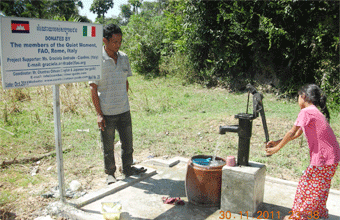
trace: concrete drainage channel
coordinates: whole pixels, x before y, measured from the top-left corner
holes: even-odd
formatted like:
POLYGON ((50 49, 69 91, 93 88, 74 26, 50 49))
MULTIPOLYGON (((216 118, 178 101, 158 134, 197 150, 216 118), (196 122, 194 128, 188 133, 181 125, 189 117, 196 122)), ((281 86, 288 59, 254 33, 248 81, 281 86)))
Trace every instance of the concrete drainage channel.
MULTIPOLYGON (((249 207, 254 208, 251 198, 243 198, 231 186, 229 190, 234 192, 226 192, 225 184, 230 184, 230 180, 236 171, 231 169, 241 169, 238 167, 224 167, 222 171, 222 184, 221 207, 203 207, 190 203, 186 195, 185 181, 188 163, 190 159, 179 157, 172 158, 174 159, 165 160, 154 158, 143 162, 141 165, 147 167, 148 171, 144 175, 131 177, 121 180, 98 191, 89 193, 82 197, 76 200, 70 200, 67 205, 60 202, 52 203, 43 211, 48 215, 54 216, 65 219, 94 220, 103 219, 102 208, 102 202, 119 202, 122 206, 120 220, 135 219, 143 220, 150 219, 191 219, 195 220, 204 219, 212 220, 221 219, 282 219, 283 216, 288 215, 293 203, 296 187, 296 183, 265 176, 263 202, 252 210, 244 210, 246 204, 250 204, 249 207), (165 204, 162 199, 163 197, 175 198, 179 198, 184 201, 184 205, 165 204), (228 208, 227 203, 235 199, 239 201, 244 201, 240 206, 228 208), (233 199, 228 199, 229 195, 233 195, 233 199)), ((330 220, 340 220, 340 213, 338 201, 340 201, 340 192, 335 190, 331 190, 327 205, 330 215, 330 220)), ((247 171, 244 178, 253 177, 265 172, 261 165, 253 175, 247 171)), ((254 189, 257 187, 255 182, 253 185, 254 189)))

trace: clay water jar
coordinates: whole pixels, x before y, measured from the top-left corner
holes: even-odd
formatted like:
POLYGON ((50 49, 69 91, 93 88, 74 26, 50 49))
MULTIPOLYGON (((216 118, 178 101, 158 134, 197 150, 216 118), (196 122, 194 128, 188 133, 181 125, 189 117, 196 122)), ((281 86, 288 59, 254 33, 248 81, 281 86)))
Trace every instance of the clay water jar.
POLYGON ((198 155, 192 157, 189 161, 187 166, 187 170, 185 182, 186 195, 188 199, 189 203, 200 206, 211 207, 220 207, 221 192, 222 174, 222 167, 226 164, 226 160, 217 156, 215 160, 220 160, 224 162, 224 165, 210 166, 201 165, 193 163, 193 159, 198 158, 212 158, 212 156, 202 155, 198 155))

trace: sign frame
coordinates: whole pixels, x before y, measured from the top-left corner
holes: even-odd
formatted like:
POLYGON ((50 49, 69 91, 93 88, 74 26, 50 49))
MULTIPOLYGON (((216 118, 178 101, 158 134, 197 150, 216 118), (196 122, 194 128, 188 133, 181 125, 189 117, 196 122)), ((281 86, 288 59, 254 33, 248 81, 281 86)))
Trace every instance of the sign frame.
MULTIPOLYGON (((1 68, 1 73, 3 89, 11 89, 38 86, 53 85, 53 106, 54 122, 55 142, 58 176, 58 180, 60 199, 62 203, 66 202, 65 196, 64 175, 63 161, 62 140, 61 131, 59 85, 65 83, 71 83, 88 81, 93 80, 100 80, 102 77, 102 62, 103 28, 101 24, 97 24, 73 22, 38 19, 27 18, 7 17, 0 15, 0 58, 2 59, 1 68), (24 34, 29 34, 31 30, 31 23, 34 30, 36 24, 49 25, 53 23, 51 30, 63 30, 61 25, 70 26, 74 25, 79 26, 91 26, 90 38, 97 37, 94 50, 92 50, 94 58, 89 54, 84 55, 81 59, 86 59, 90 61, 90 56, 92 61, 90 65, 78 66, 77 71, 71 70, 68 62, 64 63, 51 67, 47 67, 47 69, 62 70, 70 70, 69 72, 75 72, 75 75, 82 75, 82 77, 68 77, 66 80, 58 77, 65 77, 61 74, 57 74, 56 80, 53 80, 35 83, 27 83, 27 79, 21 79, 29 76, 35 79, 52 77, 47 74, 53 74, 53 71, 48 72, 44 66, 42 65, 49 63, 42 57, 37 57, 37 53, 31 60, 36 61, 30 69, 29 60, 17 68, 9 70, 9 68, 16 65, 7 65, 7 62, 23 62, 24 58, 28 53, 23 50, 23 54, 15 55, 21 47, 26 48, 24 43, 22 47, 22 42, 10 42, 11 50, 7 50, 4 57, 4 39, 8 39, 9 19, 11 22, 11 32, 20 35, 15 40, 23 38, 24 34), (32 72, 38 70, 44 67, 46 72, 41 75, 32 72), (8 73, 12 72, 13 76, 8 78, 8 73), (25 69, 19 69, 26 65, 25 69), (82 73, 79 70, 83 67, 82 73), (16 81, 12 82, 14 77, 16 81), (3 28, 5 24, 7 27, 3 28), (8 56, 12 56, 10 59, 8 56)), ((72 38, 65 31, 66 36, 56 35, 51 34, 46 40, 59 41, 60 47, 60 51, 63 61, 64 55, 68 53, 70 49, 70 53, 75 52, 80 43, 69 43, 70 48, 64 48, 68 44, 61 45, 64 40, 72 38)), ((52 52, 52 50, 45 49, 40 48, 39 41, 36 45, 42 51, 52 52)), ((83 35, 88 34, 87 29, 83 28, 83 35)), ((56 41, 50 44, 43 43, 51 47, 51 44, 58 45, 56 41)), ((65 56, 68 57, 74 57, 73 60, 76 60, 75 56, 65 56)), ((70 64, 79 64, 76 61, 70 64)))
POLYGON ((1 66, 1 72, 3 89, 9 89, 51 85, 99 80, 102 78, 102 61, 103 29, 101 24, 63 21, 41 19, 20 17, 12 17, 0 16, 0 44, 1 66), (91 32, 91 36, 82 36, 87 35, 91 32))

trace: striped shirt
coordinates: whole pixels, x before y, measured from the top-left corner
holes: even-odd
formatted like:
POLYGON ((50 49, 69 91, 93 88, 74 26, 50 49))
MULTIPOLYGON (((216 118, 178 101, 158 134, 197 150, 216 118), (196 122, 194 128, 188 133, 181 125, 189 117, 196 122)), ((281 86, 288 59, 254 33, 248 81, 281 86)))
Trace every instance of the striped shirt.
POLYGON ((90 81, 89 84, 94 83, 98 86, 98 93, 101 109, 104 115, 115 115, 119 114, 124 113, 130 110, 128 95, 126 89, 126 85, 127 77, 133 76, 132 74, 128 56, 124 53, 120 51, 116 54, 118 54, 117 65, 112 58, 108 56, 103 46, 103 55, 102 76, 101 80, 97 81, 90 81))

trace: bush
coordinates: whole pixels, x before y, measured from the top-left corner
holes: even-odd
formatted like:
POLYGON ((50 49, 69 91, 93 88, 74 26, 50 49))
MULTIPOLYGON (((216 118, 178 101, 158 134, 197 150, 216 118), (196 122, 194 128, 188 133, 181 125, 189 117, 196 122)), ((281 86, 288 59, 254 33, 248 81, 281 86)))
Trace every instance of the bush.
POLYGON ((186 53, 189 57, 189 61, 195 71, 192 77, 197 77, 202 82, 214 82, 214 78, 227 79, 231 89, 243 89, 247 83, 256 81, 260 78, 266 79, 266 83, 275 85, 281 92, 290 96, 295 96, 298 89, 303 85, 309 83, 316 83, 325 91, 329 98, 330 107, 339 109, 339 99, 340 94, 339 87, 339 24, 339 2, 327 1, 273 1, 199 1, 186 1, 184 25, 186 27, 185 36, 186 53))
POLYGON ((321 61, 320 62, 320 67, 316 72, 315 80, 320 87, 327 95, 327 105, 333 110, 339 113, 340 109, 340 77, 339 72, 340 64, 336 68, 336 64, 332 64, 330 60, 323 60, 321 61))
POLYGON ((163 75, 170 75, 175 76, 184 80, 190 83, 194 83, 196 78, 192 77, 192 76, 195 72, 191 65, 189 65, 188 58, 188 56, 183 53, 176 51, 174 54, 166 56, 162 56, 162 58, 160 68, 160 74, 163 75))
POLYGON ((132 66, 136 72, 147 77, 154 77, 160 75, 159 67, 161 59, 161 52, 163 47, 163 43, 164 36, 163 31, 164 21, 161 16, 149 17, 147 16, 133 15, 130 20, 127 26, 123 27, 124 41, 122 49, 128 54, 131 61, 132 66))

